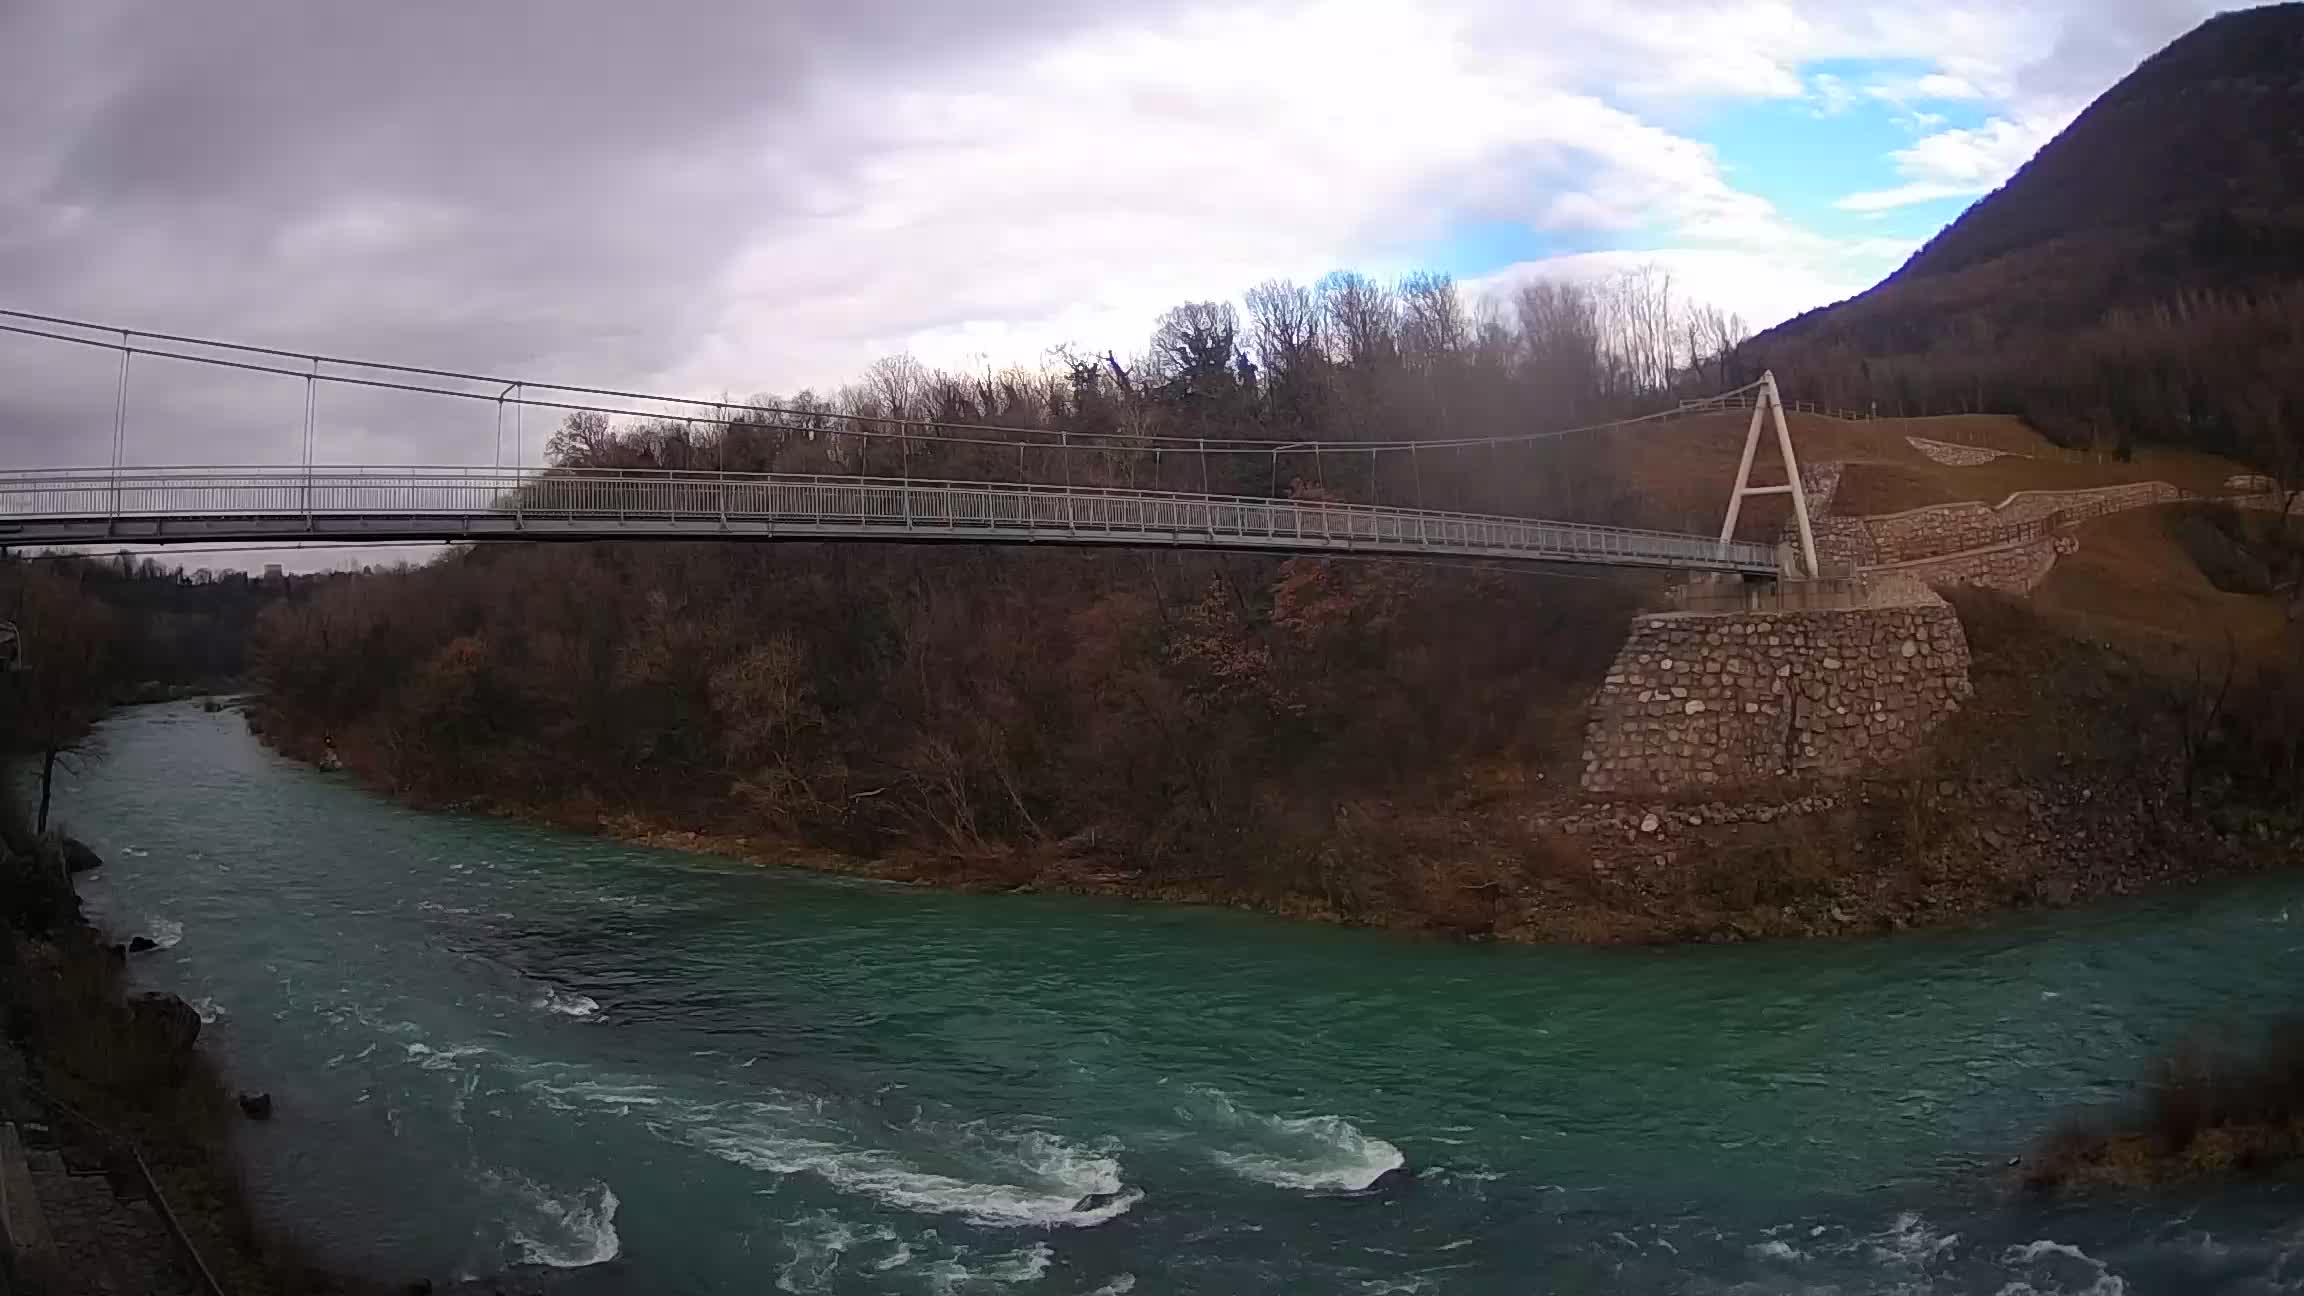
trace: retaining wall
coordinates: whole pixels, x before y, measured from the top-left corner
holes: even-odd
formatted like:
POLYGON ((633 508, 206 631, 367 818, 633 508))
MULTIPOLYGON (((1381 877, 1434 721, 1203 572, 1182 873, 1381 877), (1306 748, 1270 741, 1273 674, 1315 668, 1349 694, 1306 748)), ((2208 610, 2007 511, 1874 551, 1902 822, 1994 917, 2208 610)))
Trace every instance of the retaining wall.
POLYGON ((1867 575, 1905 575, 1936 589, 1960 586, 1987 588, 2013 594, 2028 594, 2050 575, 2058 557, 2077 551, 2077 539, 2067 535, 2044 535, 2034 538, 1950 555, 1872 567, 1867 575))
POLYGON ((1653 614, 1640 617, 1593 701, 1584 754, 1583 788, 1597 794, 1671 794, 1742 787, 1789 775, 1839 775, 1909 752, 1971 693, 1967 645, 1957 617, 1940 598, 1908 582, 1890 582, 1898 600, 1859 610, 1653 614))
POLYGON ((1995 508, 1976 501, 1942 505, 1862 518, 1880 563, 1898 563, 1986 546, 2005 539, 2005 529, 2040 520, 2063 510, 2097 515, 2186 499, 2187 493, 2164 481, 2079 490, 2018 492, 1995 508))

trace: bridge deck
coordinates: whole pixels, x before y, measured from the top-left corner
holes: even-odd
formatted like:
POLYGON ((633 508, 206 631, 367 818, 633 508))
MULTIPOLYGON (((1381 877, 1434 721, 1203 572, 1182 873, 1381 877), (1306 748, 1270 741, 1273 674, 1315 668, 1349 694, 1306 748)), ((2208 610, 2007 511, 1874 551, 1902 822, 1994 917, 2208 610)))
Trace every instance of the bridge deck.
POLYGON ((525 539, 773 539, 989 542, 1182 547, 1306 553, 1349 551, 1772 574, 1778 564, 1774 547, 1677 533, 1323 501, 1263 499, 1104 488, 874 478, 619 471, 428 468, 168 468, 0 473, 0 545, 525 539))

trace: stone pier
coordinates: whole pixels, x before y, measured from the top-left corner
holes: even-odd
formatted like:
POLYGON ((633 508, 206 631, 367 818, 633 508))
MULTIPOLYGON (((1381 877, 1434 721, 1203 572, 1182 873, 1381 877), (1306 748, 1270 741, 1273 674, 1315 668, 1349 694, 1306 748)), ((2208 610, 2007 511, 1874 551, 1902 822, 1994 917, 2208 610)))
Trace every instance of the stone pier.
POLYGON ((1583 787, 1594 794, 1672 794, 1746 788, 1784 777, 1846 774, 1908 753, 1972 695, 1965 635, 1951 606, 1915 581, 1890 579, 1842 608, 1659 613, 1640 616, 1594 699, 1585 745, 1583 787))

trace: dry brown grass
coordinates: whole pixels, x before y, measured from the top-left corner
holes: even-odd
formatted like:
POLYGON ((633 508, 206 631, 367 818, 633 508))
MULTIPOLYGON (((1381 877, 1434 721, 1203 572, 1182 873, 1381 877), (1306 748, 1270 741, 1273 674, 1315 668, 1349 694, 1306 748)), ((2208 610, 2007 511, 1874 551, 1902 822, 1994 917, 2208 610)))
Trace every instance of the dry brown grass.
MULTIPOLYGON (((1801 461, 1847 463, 1833 511, 1842 515, 1874 514, 1970 500, 1996 505, 2017 491, 2085 489, 2161 479, 2201 493, 2215 493, 2240 466, 2212 455, 2157 448, 2142 450, 2132 462, 2076 463, 2054 458, 2005 457, 1967 468, 1935 463, 1910 445, 1909 436, 1981 443, 2020 452, 2044 452, 2047 442, 2019 419, 1995 414, 1850 422, 1797 414, 1787 420, 1801 461)), ((1708 531, 1720 525, 1743 446, 1750 416, 1728 413, 1638 426, 1589 435, 1572 443, 1590 478, 1567 492, 1565 516, 1661 529, 1708 531)), ((1789 502, 1778 496, 1748 500, 1737 532, 1741 539, 1774 540, 1790 517, 1789 502)), ((1754 483, 1765 485, 1785 480, 1771 434, 1755 458, 1754 483)), ((1543 462, 1532 462, 1527 471, 1552 471, 1543 462)))
POLYGON ((2144 659, 2184 669, 2205 657, 2220 663, 2228 647, 2244 661, 2267 660, 2284 652, 2284 607, 2281 599, 2219 591, 2206 577, 2175 535, 2176 515, 2170 508, 2147 508, 2095 519, 2078 527, 2079 550, 2062 558, 2031 600, 2044 615, 2086 635, 2118 643, 2144 659))
MULTIPOLYGON (((1748 429, 1749 415, 1729 413, 1644 425, 1592 435, 1581 452, 1594 456, 1594 486, 1602 495, 1579 494, 1570 516, 1629 525, 1703 533, 1716 530, 1722 521, 1748 429)), ((1855 424, 1794 414, 1789 421, 1796 452, 1804 462, 1864 459, 1883 455, 1918 457, 1889 421, 1855 424)), ((1739 539, 1773 541, 1790 517, 1789 502, 1780 496, 1747 500, 1738 529, 1739 539)), ((1782 483, 1785 479, 1772 435, 1766 435, 1755 461, 1753 484, 1782 483)))
POLYGON ((2183 489, 2204 494, 2220 493, 2226 479, 2244 469, 2228 460, 2187 450, 2144 449, 2130 462, 2077 463, 2054 459, 2004 457, 1979 465, 1963 467, 1936 463, 1914 450, 1897 435, 1902 454, 1883 447, 1880 452, 1849 464, 1835 502, 1834 512, 1850 516, 1890 513, 1936 504, 1976 501, 1996 507, 2011 495, 2022 491, 2091 489, 2139 482, 2166 481, 2183 489))

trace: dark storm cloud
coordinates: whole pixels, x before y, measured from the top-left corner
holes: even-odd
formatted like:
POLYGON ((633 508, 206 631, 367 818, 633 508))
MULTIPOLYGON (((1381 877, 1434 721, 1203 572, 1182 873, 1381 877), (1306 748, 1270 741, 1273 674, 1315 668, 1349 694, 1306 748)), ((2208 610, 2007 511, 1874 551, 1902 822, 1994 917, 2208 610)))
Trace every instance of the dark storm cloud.
MULTIPOLYGON (((776 128, 809 87, 831 81, 896 83, 930 65, 993 60, 1065 34, 1095 7, 1049 0, 955 6, 930 0, 783 0, 776 4, 406 0, 357 4, 246 0, 226 5, 156 0, 0 0, 0 304, 147 327, 457 367, 621 381, 665 367, 689 346, 715 278, 747 231, 772 222, 855 161, 843 140, 776 128)), ((0 340, 0 463, 46 462, 101 458, 109 439, 109 401, 83 411, 82 360, 53 365, 49 348, 0 340)), ((255 441, 226 419, 199 430, 223 457, 255 441)))

